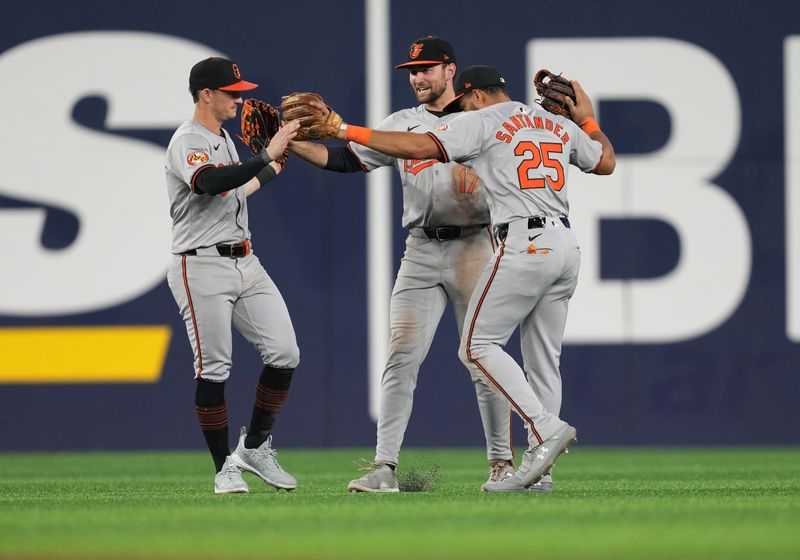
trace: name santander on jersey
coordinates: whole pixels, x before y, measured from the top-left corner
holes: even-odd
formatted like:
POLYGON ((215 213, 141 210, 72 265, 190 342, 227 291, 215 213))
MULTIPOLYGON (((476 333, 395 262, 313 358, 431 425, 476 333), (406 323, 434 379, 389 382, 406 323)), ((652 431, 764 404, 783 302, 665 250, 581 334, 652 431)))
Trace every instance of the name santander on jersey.
POLYGON ((549 113, 537 106, 529 106, 513 101, 505 101, 482 109, 463 113, 429 134, 439 143, 445 160, 457 162, 472 168, 484 181, 493 223, 505 223, 513 220, 541 214, 554 215, 569 215, 569 206, 566 187, 570 163, 587 172, 592 170, 600 160, 602 153, 602 144, 591 139, 571 120, 549 113))
POLYGON ((533 129, 540 129, 552 132, 557 137, 561 140, 562 144, 566 144, 570 138, 569 133, 563 128, 561 124, 547 117, 539 116, 530 117, 527 112, 520 112, 510 116, 507 120, 502 123, 503 130, 498 130, 495 135, 496 138, 506 143, 511 143, 517 132, 526 128, 533 129))

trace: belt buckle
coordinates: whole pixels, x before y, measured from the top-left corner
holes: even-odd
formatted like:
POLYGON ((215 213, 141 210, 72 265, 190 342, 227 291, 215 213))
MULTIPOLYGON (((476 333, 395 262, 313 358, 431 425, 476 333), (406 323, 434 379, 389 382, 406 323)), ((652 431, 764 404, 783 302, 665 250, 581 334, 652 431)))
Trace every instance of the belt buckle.
POLYGON ((218 253, 222 256, 230 258, 241 258, 247 255, 248 251, 247 247, 248 247, 247 241, 237 244, 229 244, 231 245, 222 244, 216 245, 218 253))
POLYGON ((234 258, 232 252, 233 254, 233 245, 219 244, 216 247, 218 253, 222 256, 230 258, 234 258))
POLYGON ((546 227, 546 219, 541 216, 534 216, 528 219, 528 229, 538 229, 546 227))
POLYGON ((440 242, 447 240, 441 237, 441 233, 439 233, 443 231, 443 228, 437 226, 435 229, 435 239, 440 242))
POLYGON ((234 244, 230 246, 230 258, 242 258, 248 255, 248 241, 243 242, 238 244, 234 244))

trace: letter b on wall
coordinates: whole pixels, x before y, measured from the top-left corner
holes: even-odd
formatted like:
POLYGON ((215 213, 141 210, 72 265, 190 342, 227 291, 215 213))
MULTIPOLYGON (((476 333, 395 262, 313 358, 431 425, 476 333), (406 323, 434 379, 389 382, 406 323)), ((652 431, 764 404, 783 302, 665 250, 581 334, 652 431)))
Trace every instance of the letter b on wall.
MULTIPOLYGON (((671 133, 666 145, 654 152, 636 155, 619 155, 616 173, 608 178, 584 175, 574 168, 570 174, 570 215, 583 248, 581 273, 577 292, 572 302, 565 341, 578 343, 671 342, 696 338, 722 324, 737 308, 746 290, 751 270, 751 238, 745 216, 732 197, 713 181, 725 168, 734 154, 740 136, 741 112, 736 86, 724 66, 707 51, 684 41, 655 38, 623 39, 539 39, 528 42, 527 77, 542 67, 559 70, 566 76, 579 80, 597 107, 599 100, 646 100, 661 104, 670 115, 671 133), (600 276, 600 223, 601 219, 650 218, 668 223, 678 234, 681 255, 675 268, 665 275, 653 279, 602 280, 600 276), (697 91, 715 92, 705 97, 696 95, 697 91)), ((529 83, 529 103, 536 94, 529 83)))

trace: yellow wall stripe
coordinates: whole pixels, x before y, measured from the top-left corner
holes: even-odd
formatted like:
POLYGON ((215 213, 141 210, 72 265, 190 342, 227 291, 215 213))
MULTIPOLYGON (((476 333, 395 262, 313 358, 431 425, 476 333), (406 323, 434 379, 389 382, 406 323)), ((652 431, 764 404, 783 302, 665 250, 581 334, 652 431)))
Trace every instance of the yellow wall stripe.
POLYGON ((171 336, 171 328, 167 325, 146 326, 109 326, 0 328, 0 383, 155 383, 160 378, 171 336))

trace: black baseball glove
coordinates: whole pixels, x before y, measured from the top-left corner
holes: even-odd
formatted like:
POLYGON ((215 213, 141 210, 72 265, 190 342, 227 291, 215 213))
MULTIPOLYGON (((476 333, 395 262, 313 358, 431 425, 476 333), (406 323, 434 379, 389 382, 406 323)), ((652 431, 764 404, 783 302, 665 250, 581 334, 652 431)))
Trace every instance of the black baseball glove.
POLYGON ((546 69, 540 69, 534 77, 534 85, 537 92, 541 98, 539 102, 541 106, 549 112, 571 118, 570 111, 565 101, 566 97, 570 97, 574 103, 576 100, 575 93, 570 80, 555 74, 546 69))
POLYGON ((267 146, 270 140, 277 132, 281 125, 279 113, 274 107, 260 100, 250 98, 244 101, 241 114, 241 134, 239 138, 246 144, 253 154, 257 154, 267 146))

